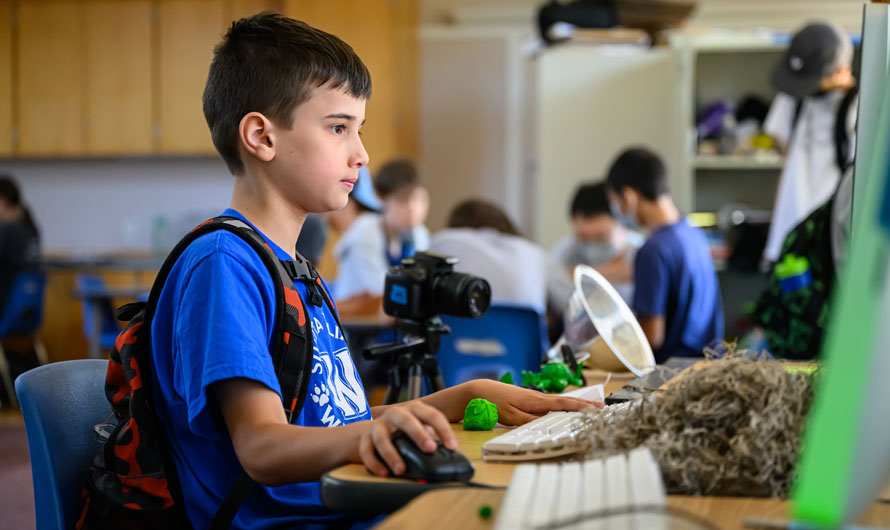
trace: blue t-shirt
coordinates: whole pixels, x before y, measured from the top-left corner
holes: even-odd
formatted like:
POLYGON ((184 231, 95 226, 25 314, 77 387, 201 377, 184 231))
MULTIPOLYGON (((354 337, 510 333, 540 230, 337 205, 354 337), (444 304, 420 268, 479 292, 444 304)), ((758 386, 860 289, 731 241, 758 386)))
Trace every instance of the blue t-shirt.
MULTIPOLYGON (((275 316, 275 299, 273 279, 257 253, 237 235, 220 230, 194 240, 173 267, 162 292, 152 326, 157 411, 166 428, 166 433, 182 486, 187 513, 195 529, 208 527, 220 504, 242 471, 218 407, 208 401, 208 386, 224 379, 247 378, 260 382, 281 395, 270 354, 275 316)), ((305 283, 294 282, 307 308, 313 335, 313 362, 306 402, 295 424, 303 426, 327 427, 371 419, 370 408, 342 333, 326 304, 317 307, 310 304, 305 283)), ((273 487, 257 485, 239 510, 232 528, 321 527, 344 517, 327 510, 321 503, 318 481, 273 487)), ((285 251, 263 236, 280 259, 291 259, 285 251)), ((222 214, 246 219, 231 208, 222 214)))
POLYGON ((639 250, 635 262, 635 291, 633 301, 633 311, 640 317, 665 317, 665 337, 662 346, 653 352, 657 363, 662 362, 671 356, 701 356, 705 345, 716 339, 722 339, 724 324, 721 293, 706 238, 699 228, 691 226, 685 219, 674 224, 658 228, 639 250))

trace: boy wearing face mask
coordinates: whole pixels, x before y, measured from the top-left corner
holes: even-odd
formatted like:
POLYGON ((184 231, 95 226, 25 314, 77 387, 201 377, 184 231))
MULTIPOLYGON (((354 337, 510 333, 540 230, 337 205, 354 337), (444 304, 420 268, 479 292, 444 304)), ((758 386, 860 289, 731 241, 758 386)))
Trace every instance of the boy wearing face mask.
POLYGON ((633 148, 622 153, 611 166, 607 179, 609 198, 617 217, 626 225, 640 226, 648 231, 649 237, 637 253, 634 270, 635 293, 631 305, 659 363, 673 356, 701 356, 705 345, 716 339, 722 339, 724 325, 721 293, 706 238, 700 229, 691 225, 679 212, 669 193, 665 166, 657 155, 643 148, 633 148))
POLYGON ((594 267, 610 282, 628 303, 632 302, 633 292, 633 265, 637 250, 643 245, 643 237, 634 231, 627 229, 615 220, 610 209, 605 183, 582 184, 577 190, 571 202, 570 213, 573 233, 567 235, 557 242, 551 251, 552 260, 561 266, 571 276, 575 267, 582 264, 594 267))

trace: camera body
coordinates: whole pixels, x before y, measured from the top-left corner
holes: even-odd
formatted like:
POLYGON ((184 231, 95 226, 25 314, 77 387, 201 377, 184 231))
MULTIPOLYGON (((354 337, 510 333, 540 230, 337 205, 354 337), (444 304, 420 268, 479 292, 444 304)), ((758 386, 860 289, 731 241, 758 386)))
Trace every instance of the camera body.
POLYGON ((383 300, 384 312, 392 317, 416 321, 424 321, 441 314, 472 318, 476 318, 484 314, 490 304, 491 292, 489 284, 485 279, 467 274, 454 272, 453 267, 458 262, 456 258, 425 252, 418 252, 413 256, 403 259, 399 265, 390 268, 386 276, 383 300))

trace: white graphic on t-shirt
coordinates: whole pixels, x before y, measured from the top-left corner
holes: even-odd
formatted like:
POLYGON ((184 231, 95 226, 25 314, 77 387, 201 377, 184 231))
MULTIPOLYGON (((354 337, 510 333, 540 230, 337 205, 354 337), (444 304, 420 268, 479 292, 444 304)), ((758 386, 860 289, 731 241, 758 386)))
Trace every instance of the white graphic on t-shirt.
POLYGON ((336 426, 363 415, 367 415, 368 407, 362 386, 359 380, 351 357, 339 327, 328 318, 311 318, 312 324, 314 358, 312 371, 315 384, 310 393, 311 400, 316 404, 321 415, 320 421, 326 426, 336 426))
POLYGON ((322 384, 314 386, 312 396, 311 394, 311 399, 317 404, 321 407, 324 407, 330 400, 328 393, 327 387, 322 383, 322 384))
MULTIPOLYGON (((316 353, 314 360, 313 373, 318 373, 328 381, 328 389, 332 397, 333 405, 339 409, 347 420, 367 412, 367 403, 360 383, 357 378, 348 349, 343 348, 330 355, 316 353)), ((326 410, 322 420, 326 425, 330 425, 336 418, 326 410)))

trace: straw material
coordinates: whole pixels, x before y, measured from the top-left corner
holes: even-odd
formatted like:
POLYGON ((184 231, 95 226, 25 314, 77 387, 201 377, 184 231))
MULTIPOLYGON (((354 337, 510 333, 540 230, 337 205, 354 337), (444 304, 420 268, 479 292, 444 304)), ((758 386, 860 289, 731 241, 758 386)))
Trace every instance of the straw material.
POLYGON ((677 494, 787 497, 801 443, 801 433, 812 398, 812 373, 789 372, 781 362, 752 361, 734 354, 690 371, 672 380, 665 389, 653 392, 644 399, 621 409, 592 411, 588 426, 591 445, 587 458, 597 458, 643 446, 650 448, 659 462, 668 492, 677 494))

